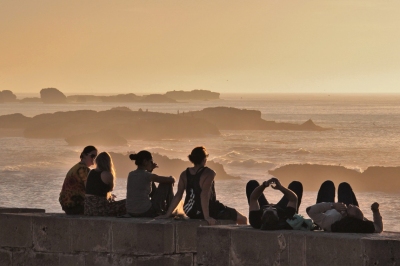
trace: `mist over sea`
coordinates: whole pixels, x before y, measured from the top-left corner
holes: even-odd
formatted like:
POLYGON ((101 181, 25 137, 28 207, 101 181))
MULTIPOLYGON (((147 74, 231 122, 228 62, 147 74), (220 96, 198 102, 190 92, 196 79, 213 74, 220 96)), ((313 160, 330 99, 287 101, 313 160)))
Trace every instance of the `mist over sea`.
MULTIPOLYGON (((112 147, 98 147, 99 151, 109 151, 125 153, 144 149, 174 158, 186 159, 192 148, 199 145, 204 145, 210 154, 209 159, 221 163, 229 175, 241 177, 236 180, 216 180, 217 198, 226 205, 237 209, 244 214, 248 215, 245 185, 248 180, 256 179, 260 182, 270 177, 267 171, 286 164, 304 164, 339 165, 362 172, 369 166, 399 166, 400 142, 400 95, 253 95, 249 94, 237 95, 221 95, 222 100, 172 104, 126 103, 81 103, 75 104, 7 103, 0 104, 0 115, 19 113, 30 117, 43 113, 52 113, 58 111, 89 110, 106 110, 119 106, 125 106, 133 110, 141 109, 156 112, 173 113, 199 110, 209 107, 223 106, 262 111, 262 119, 301 124, 309 119, 319 126, 332 128, 332 130, 319 132, 301 131, 243 131, 223 130, 221 136, 214 136, 202 139, 191 139, 152 141, 130 140, 128 146, 112 147)), ((0 206, 45 208, 47 212, 61 212, 58 197, 65 174, 79 159, 79 154, 83 147, 70 146, 62 139, 30 139, 8 136, 0 137, 0 206)), ((400 225, 397 221, 400 217, 400 188, 394 193, 380 192, 378 187, 376 192, 355 192, 362 210, 367 218, 372 219, 370 205, 375 201, 379 202, 385 231, 400 231, 400 225)), ((305 208, 315 202, 317 192, 308 190, 306 186, 299 212, 306 216, 305 208)), ((126 197, 126 176, 119 176, 116 168, 118 178, 115 193, 120 200, 126 197)), ((272 202, 276 202, 281 196, 279 192, 266 189, 266 196, 272 202)), ((131 170, 135 169, 134 162, 131 170)))

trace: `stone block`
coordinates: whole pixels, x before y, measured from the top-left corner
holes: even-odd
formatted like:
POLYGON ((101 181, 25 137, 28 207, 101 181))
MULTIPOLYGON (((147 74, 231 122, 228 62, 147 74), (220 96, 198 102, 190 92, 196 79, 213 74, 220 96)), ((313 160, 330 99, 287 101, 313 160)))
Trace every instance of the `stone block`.
POLYGON ((71 246, 71 250, 80 252, 83 251, 107 252, 111 252, 111 234, 112 220, 117 218, 93 217, 70 217, 71 246))
POLYGON ((196 259, 198 265, 212 265, 216 266, 220 265, 223 266, 230 265, 231 234, 232 230, 237 230, 237 228, 229 228, 225 226, 205 226, 203 227, 198 227, 197 232, 197 254, 196 259))
POLYGON ((0 213, 45 213, 45 209, 27 208, 14 208, 4 207, 0 207, 0 213))
POLYGON ((58 265, 59 261, 59 257, 58 254, 54 253, 38 253, 34 252, 30 249, 25 249, 27 250, 21 250, 14 252, 13 251, 12 260, 12 265, 34 266, 53 265, 58 265))
MULTIPOLYGON (((208 223, 204 220, 200 220, 191 219, 187 220, 182 220, 174 221, 175 227, 176 249, 176 253, 195 252, 197 251, 197 228, 200 226, 208 226, 208 223)), ((219 220, 217 225, 223 225, 234 224, 235 222, 227 220, 219 220)))
POLYGON ((229 265, 255 265, 259 264, 264 265, 288 265, 288 253, 289 245, 288 237, 283 230, 278 232, 256 230, 249 227, 242 227, 244 226, 232 229, 231 237, 230 260, 229 265))
POLYGON ((137 255, 156 255, 171 254, 175 252, 174 224, 169 220, 159 220, 139 218, 128 218, 130 219, 117 220, 112 223, 112 248, 113 252, 118 253, 137 255))
POLYGON ((385 237, 384 233, 379 240, 375 237, 366 237, 361 240, 363 248, 363 253, 364 265, 395 265, 400 264, 400 239, 393 239, 385 237))
POLYGON ((151 266, 155 265, 172 266, 187 266, 194 265, 193 258, 193 254, 189 253, 185 254, 181 254, 162 256, 154 256, 142 257, 138 257, 134 264, 137 266, 151 266))
POLYGON ((84 254, 59 254, 59 261, 58 265, 61 266, 85 266, 85 258, 84 254))
POLYGON ((71 238, 70 219, 65 218, 65 216, 53 216, 45 215, 43 216, 33 216, 32 220, 33 230, 33 248, 35 251, 50 252, 71 252, 71 238))
POLYGON ((29 215, 19 214, 0 214, 0 247, 32 247, 32 219, 29 215))
POLYGON ((342 266, 343 265, 358 265, 362 264, 362 248, 359 234, 330 233, 326 232, 307 232, 306 237, 306 259, 307 265, 323 265, 325 264, 342 266))
POLYGON ((184 220, 180 221, 175 221, 175 229, 176 249, 176 253, 197 252, 197 228, 200 226, 206 226, 209 224, 204 220, 184 220))
POLYGON ((288 239, 288 255, 287 262, 288 260, 288 265, 295 266, 302 266, 306 265, 306 236, 303 232, 293 231, 289 234, 288 239))
POLYGON ((0 248, 0 265, 5 266, 11 266, 12 264, 12 253, 10 251, 6 250, 0 248))

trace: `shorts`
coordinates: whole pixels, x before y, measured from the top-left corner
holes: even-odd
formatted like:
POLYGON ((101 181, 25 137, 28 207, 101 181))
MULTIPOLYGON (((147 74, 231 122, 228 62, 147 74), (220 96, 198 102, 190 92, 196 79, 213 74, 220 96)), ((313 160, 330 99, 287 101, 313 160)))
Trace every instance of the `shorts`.
POLYGON ((236 222, 237 220, 237 213, 236 209, 225 206, 226 207, 222 210, 220 210, 216 216, 217 217, 213 217, 214 219, 219 220, 231 220, 236 222))

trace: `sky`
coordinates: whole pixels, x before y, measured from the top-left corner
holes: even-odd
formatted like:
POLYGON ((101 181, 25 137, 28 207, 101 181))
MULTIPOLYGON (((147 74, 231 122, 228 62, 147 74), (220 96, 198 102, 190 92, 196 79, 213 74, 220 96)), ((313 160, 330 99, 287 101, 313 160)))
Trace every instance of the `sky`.
POLYGON ((38 93, 43 88, 54 87, 67 94, 80 93, 163 93, 170 90, 184 90, 205 89, 223 93, 400 93, 400 0, 306 0, 302 1, 256 0, 249 1, 239 0, 186 1, 122 0, 111 1, 97 0, 0 0, 0 90, 10 90, 16 93, 38 93))

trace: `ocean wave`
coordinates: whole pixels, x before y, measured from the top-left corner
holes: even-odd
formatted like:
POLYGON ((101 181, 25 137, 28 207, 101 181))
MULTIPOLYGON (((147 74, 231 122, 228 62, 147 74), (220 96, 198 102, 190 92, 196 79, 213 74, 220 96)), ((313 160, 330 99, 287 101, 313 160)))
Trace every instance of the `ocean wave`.
POLYGON ((289 152, 289 153, 298 154, 309 154, 312 152, 305 149, 301 148, 293 152, 289 152))

